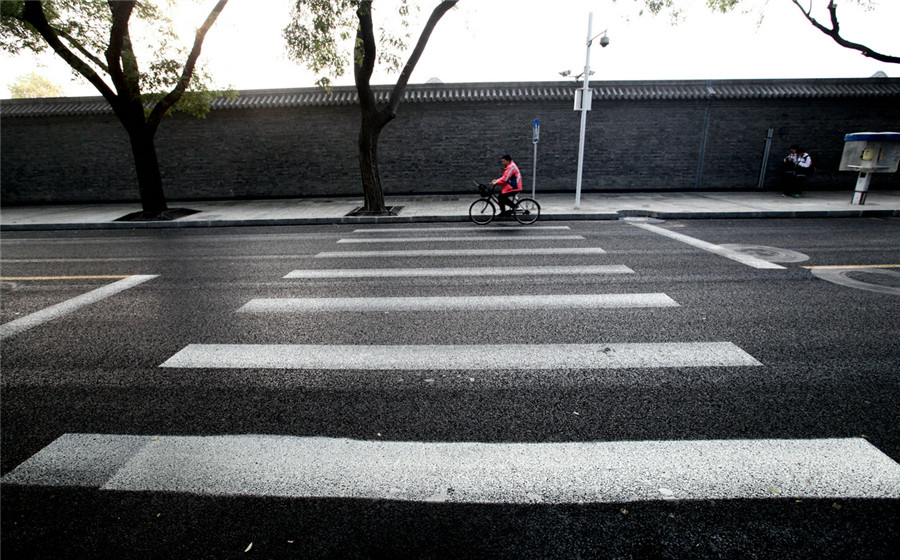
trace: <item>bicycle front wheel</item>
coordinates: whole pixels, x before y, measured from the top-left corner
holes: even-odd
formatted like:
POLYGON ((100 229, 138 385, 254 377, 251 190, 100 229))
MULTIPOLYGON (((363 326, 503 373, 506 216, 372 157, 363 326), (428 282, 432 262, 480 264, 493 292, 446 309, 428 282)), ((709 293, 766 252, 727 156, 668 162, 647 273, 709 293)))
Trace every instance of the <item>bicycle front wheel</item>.
POLYGON ((483 198, 472 203, 469 209, 469 215, 471 220, 478 225, 484 225, 490 223, 496 214, 496 207, 489 199, 483 198))
POLYGON ((522 224, 531 224, 538 220, 540 213, 540 205, 534 199, 528 198, 523 198, 519 200, 514 209, 514 216, 517 221, 522 224))

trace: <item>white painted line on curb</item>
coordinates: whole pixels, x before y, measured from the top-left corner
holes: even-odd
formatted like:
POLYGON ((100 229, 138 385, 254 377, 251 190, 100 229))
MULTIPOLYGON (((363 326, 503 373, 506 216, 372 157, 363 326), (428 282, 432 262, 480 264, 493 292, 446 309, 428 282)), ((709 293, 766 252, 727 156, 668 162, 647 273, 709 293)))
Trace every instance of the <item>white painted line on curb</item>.
POLYGON ((263 313, 333 312, 383 312, 481 310, 517 311, 523 309, 587 309, 620 308, 676 307, 677 303, 665 294, 658 293, 642 294, 526 295, 439 297, 387 297, 365 298, 265 298, 253 299, 236 311, 240 312, 263 313))
POLYGON ((425 227, 391 228, 357 229, 351 233, 363 234, 382 233, 430 232, 463 231, 472 232, 495 231, 514 231, 520 233, 525 233, 531 231, 556 230, 570 230, 570 226, 480 226, 472 225, 464 227, 425 227))
POLYGON ((92 304, 154 278, 159 275, 133 275, 76 297, 4 324, 0 326, 0 340, 1 340, 70 313, 88 305, 92 304))
POLYGON ((900 465, 862 438, 523 443, 365 441, 338 438, 261 435, 187 436, 144 436, 88 434, 65 434, 1 479, 4 484, 90 487, 108 491, 184 493, 193 495, 352 499, 491 504, 542 504, 626 503, 640 501, 766 499, 900 499, 900 465))
POLYGON ((464 249, 442 250, 406 250, 323 252, 314 256, 318 258, 376 258, 385 257, 389 258, 404 257, 471 257, 490 256, 494 257, 511 256, 536 256, 559 255, 593 255, 606 254, 603 249, 591 247, 583 248, 522 248, 500 249, 464 249))
POLYGON ((855 267, 839 268, 815 268, 811 270, 811 274, 818 278, 838 285, 876 293, 891 295, 900 295, 900 273, 889 268, 876 267, 864 268, 855 267), (864 281, 849 275, 854 273, 865 278, 876 276, 885 281, 885 284, 864 281), (889 285, 892 281, 896 285, 889 285))
POLYGON ((190 344, 163 363, 160 367, 175 368, 348 370, 545 370, 697 367, 761 366, 760 362, 730 342, 686 343, 545 344, 499 345, 382 345, 190 344))
POLYGON ((285 279, 297 279, 373 278, 418 277, 482 276, 563 275, 627 274, 634 274, 633 270, 623 265, 596 265, 594 266, 550 266, 516 267, 424 268, 387 268, 365 269, 321 269, 295 270, 284 276, 285 279))
POLYGON ((342 238, 336 242, 340 244, 359 244, 392 243, 463 242, 494 243, 492 242, 508 242, 562 240, 584 240, 585 238, 580 235, 533 235, 529 236, 482 236, 478 237, 468 236, 422 237, 410 237, 406 238, 402 237, 392 238, 385 237, 381 238, 370 237, 364 238, 342 238))
POLYGON ((785 269, 785 267, 745 254, 735 251, 682 234, 665 229, 661 227, 643 223, 637 223, 629 222, 629 225, 643 229, 687 244, 719 255, 758 269, 785 269))

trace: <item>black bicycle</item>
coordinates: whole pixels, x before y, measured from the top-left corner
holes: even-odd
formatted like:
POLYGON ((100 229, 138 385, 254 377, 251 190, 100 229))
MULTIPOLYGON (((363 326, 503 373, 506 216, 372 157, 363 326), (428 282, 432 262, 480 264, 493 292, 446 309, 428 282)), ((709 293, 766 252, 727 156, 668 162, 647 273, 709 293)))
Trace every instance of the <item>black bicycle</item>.
MULTIPOLYGON (((499 201, 494 191, 494 186, 473 181, 477 188, 480 195, 479 199, 472 203, 469 209, 470 220, 479 225, 485 225, 491 222, 497 214, 497 210, 499 206, 499 201)), ((513 207, 512 214, 519 223, 526 225, 534 223, 540 217, 540 205, 532 198, 516 196, 512 200, 513 207)))

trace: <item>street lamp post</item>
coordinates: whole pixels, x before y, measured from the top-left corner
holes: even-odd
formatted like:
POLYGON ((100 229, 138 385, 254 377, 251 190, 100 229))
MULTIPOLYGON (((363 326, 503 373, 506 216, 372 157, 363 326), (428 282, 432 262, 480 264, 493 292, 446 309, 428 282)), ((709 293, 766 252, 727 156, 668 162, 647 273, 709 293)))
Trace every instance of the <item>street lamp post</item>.
POLYGON ((580 205, 584 152, 584 146, 586 126, 587 111, 591 110, 591 102, 592 96, 589 87, 590 65, 590 50, 593 40, 598 36, 603 35, 600 42, 601 46, 605 47, 609 44, 609 40, 606 34, 607 30, 595 36, 592 35, 592 25, 593 13, 589 13, 589 21, 586 45, 586 59, 583 77, 584 77, 583 86, 581 93, 580 105, 576 109, 581 111, 579 151, 577 172, 576 193, 575 209, 580 209, 580 205))

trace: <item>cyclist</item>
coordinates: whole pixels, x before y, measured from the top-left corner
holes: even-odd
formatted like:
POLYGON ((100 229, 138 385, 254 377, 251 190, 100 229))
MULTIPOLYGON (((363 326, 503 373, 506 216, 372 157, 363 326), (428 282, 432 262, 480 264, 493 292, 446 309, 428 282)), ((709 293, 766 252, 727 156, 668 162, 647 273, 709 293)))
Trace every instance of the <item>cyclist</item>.
POLYGON ((517 166, 508 154, 501 157, 501 163, 504 167, 503 172, 501 177, 492 181, 492 185, 501 185, 501 192, 498 197, 498 201, 500 206, 500 216, 511 215, 514 207, 512 201, 516 194, 522 191, 522 176, 517 166), (507 206, 510 210, 505 210, 507 206))

